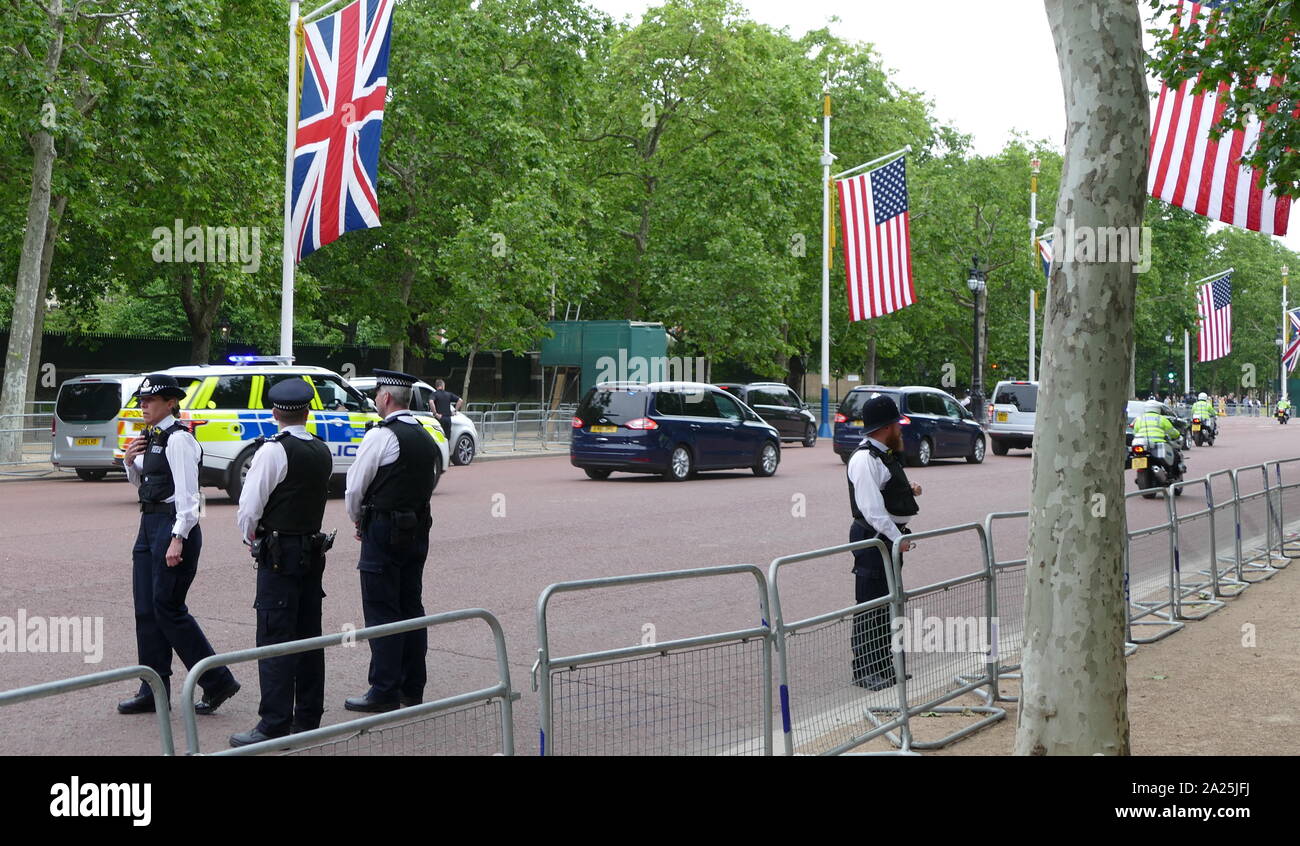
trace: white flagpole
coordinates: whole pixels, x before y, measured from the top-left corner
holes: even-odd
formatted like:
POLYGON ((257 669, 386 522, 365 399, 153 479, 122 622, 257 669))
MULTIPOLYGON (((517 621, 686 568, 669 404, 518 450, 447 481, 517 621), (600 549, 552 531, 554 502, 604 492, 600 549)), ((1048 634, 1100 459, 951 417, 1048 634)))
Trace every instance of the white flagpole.
MULTIPOLYGON (((1032 158, 1031 163, 1031 197, 1029 222, 1030 234, 1031 260, 1036 271, 1040 262, 1037 228, 1039 222, 1036 217, 1037 209, 1038 178, 1041 162, 1038 158, 1032 158)), ((1031 288, 1030 295, 1029 328, 1029 381, 1036 381, 1036 289, 1031 288)))
POLYGON ((1289 338, 1288 301, 1287 285, 1288 281, 1288 267, 1284 265, 1281 269, 1282 279, 1282 349, 1283 355, 1280 372, 1280 392, 1283 400, 1288 400, 1288 375, 1285 363, 1285 354, 1289 338))
POLYGON ((823 171, 822 185, 823 193, 823 233, 822 292, 821 399, 821 423, 818 437, 831 438, 833 433, 829 423, 830 415, 829 403, 830 365, 829 345, 830 337, 829 276, 831 256, 830 249, 830 169, 834 159, 830 151, 830 134, 831 104, 829 92, 825 91, 824 96, 823 132, 824 142, 821 160, 823 171))
POLYGON ((1184 337, 1184 395, 1190 393, 1192 389, 1191 382, 1190 349, 1190 334, 1188 330, 1185 330, 1184 337))
POLYGON ((284 211, 283 223, 281 331, 280 336, 280 355, 292 357, 293 351, 295 252, 292 233, 292 179, 294 152, 296 144, 297 52, 297 26, 299 18, 300 2, 293 0, 290 4, 289 39, 289 67, 287 93, 284 211))

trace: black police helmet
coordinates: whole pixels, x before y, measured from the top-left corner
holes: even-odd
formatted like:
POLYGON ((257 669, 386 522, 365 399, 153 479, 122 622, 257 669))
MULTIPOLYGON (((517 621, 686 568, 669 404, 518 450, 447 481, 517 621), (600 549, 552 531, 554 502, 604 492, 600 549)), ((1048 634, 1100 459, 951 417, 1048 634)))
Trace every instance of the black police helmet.
POLYGON ((869 433, 885 427, 901 419, 898 407, 894 400, 889 395, 879 395, 868 400, 863 408, 863 431, 869 433))

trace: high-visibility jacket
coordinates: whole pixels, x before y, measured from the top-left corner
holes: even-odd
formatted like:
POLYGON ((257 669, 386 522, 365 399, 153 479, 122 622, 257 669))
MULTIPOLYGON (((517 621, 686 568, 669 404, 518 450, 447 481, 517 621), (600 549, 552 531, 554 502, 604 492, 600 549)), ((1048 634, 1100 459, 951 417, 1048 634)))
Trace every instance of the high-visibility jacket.
POLYGON ((1180 436, 1178 430, 1163 414, 1153 411, 1149 411, 1137 417, 1133 423, 1134 439, 1144 439, 1150 444, 1176 441, 1180 436))
POLYGON ((1278 404, 1278 409, 1283 410, 1288 410, 1291 408, 1291 404, 1289 400, 1281 400, 1278 404))
POLYGON ((1215 417, 1215 412, 1211 403, 1207 400, 1199 400, 1192 407, 1192 415, 1203 418, 1215 417))

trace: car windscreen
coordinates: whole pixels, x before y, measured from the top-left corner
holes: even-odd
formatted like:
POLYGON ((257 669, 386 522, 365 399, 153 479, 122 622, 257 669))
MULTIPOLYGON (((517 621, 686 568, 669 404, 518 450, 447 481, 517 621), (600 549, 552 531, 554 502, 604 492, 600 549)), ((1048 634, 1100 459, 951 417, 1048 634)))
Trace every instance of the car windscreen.
POLYGON ((649 392, 643 389, 606 389, 594 388, 589 392, 580 405, 576 413, 584 427, 603 421, 617 426, 645 415, 646 404, 649 392))
POLYGON ((996 393, 994 400, 994 405, 1011 405, 1021 412, 1035 412, 1036 408, 1037 386, 1031 385, 1003 385, 996 393))
POLYGON ((57 399, 56 412, 60 420, 71 422, 104 422, 116 418, 121 407, 121 384, 117 382, 97 382, 67 384, 63 385, 57 399))
POLYGON ((853 391, 844 398, 838 412, 851 420, 861 419, 863 407, 868 400, 874 397, 883 395, 892 398, 897 406, 899 402, 899 396, 897 392, 863 390, 859 391, 853 391))

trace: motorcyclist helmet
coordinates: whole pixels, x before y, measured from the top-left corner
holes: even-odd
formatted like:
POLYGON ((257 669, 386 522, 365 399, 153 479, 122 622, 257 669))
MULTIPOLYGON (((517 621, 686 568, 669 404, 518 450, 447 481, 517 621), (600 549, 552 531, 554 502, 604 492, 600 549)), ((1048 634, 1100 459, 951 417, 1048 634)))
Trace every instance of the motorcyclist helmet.
POLYGON ((1208 400, 1208 396, 1205 392, 1201 392, 1198 396, 1198 401, 1204 401, 1208 400))
POLYGON ((1162 404, 1159 400, 1151 399, 1146 403, 1145 410, 1149 412, 1158 412, 1162 410, 1162 404))

